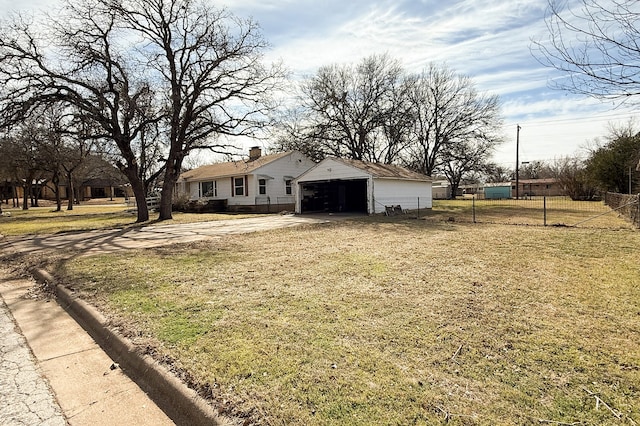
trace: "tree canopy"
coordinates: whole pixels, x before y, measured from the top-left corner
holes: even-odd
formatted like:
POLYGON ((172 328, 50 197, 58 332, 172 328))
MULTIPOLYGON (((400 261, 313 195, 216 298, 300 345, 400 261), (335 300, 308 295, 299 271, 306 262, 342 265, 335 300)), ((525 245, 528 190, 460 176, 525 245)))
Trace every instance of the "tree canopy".
POLYGON ((543 64, 561 71, 563 76, 551 81, 552 86, 575 93, 582 94, 600 99, 611 99, 634 103, 638 102, 640 93, 640 28, 638 24, 640 17, 640 3, 635 0, 580 0, 577 7, 569 8, 564 0, 549 0, 548 10, 546 20, 548 35, 544 38, 533 41, 532 49, 537 59, 543 64))
POLYGON ((400 164, 427 175, 444 174, 455 187, 465 173, 483 170, 496 146, 502 142, 500 131, 501 121, 498 97, 478 93, 470 77, 462 75, 443 65, 431 64, 419 74, 407 73, 397 61, 386 55, 374 55, 363 59, 355 65, 327 65, 302 83, 299 97, 301 108, 291 111, 284 121, 284 131, 279 134, 278 144, 281 149, 299 149, 317 160, 329 155, 369 161, 400 164))
POLYGON ((278 87, 284 75, 281 65, 265 66, 262 62, 263 51, 268 47, 255 22, 236 17, 224 9, 217 9, 203 1, 171 0, 67 0, 60 11, 33 19, 16 15, 0 24, 0 79, 3 89, 0 101, 1 125, 8 129, 43 105, 61 103, 72 106, 89 132, 84 137, 107 141, 114 146, 115 162, 131 182, 138 206, 138 221, 148 220, 145 198, 153 173, 164 173, 160 219, 170 219, 173 187, 179 175, 183 159, 193 149, 227 150, 229 145, 218 140, 220 135, 249 135, 264 124, 267 112, 273 107, 269 97, 270 91, 278 87), (149 157, 161 162, 159 168, 149 168, 149 157))

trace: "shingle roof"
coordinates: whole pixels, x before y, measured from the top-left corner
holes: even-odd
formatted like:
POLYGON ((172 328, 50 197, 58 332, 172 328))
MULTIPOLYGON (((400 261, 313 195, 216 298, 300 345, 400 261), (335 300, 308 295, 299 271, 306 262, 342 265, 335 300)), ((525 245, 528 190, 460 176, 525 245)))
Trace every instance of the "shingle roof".
POLYGON ((249 174, 259 168, 279 159, 291 154, 291 152, 284 152, 275 154, 262 156, 255 160, 251 161, 245 160, 213 164, 202 166, 192 170, 185 172, 180 175, 180 180, 196 181, 213 178, 228 177, 249 174))
MULTIPOLYGON (((519 183, 522 184, 551 184, 558 183, 558 180, 554 178, 542 178, 538 179, 519 179, 519 183)), ((515 180, 511 181, 515 184, 515 180)))
POLYGON ((375 163, 349 159, 339 158, 335 158, 333 159, 364 171, 376 178, 391 178, 421 181, 433 181, 429 176, 411 171, 403 167, 387 164, 375 163))

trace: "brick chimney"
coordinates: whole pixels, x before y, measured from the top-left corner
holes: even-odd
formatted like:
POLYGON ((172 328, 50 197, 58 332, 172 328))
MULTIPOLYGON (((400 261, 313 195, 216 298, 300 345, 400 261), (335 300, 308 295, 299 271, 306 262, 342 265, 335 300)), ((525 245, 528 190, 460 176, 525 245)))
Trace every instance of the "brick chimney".
POLYGON ((261 148, 257 146, 253 147, 251 147, 249 153, 249 161, 253 161, 256 160, 261 157, 262 151, 261 153, 261 148))

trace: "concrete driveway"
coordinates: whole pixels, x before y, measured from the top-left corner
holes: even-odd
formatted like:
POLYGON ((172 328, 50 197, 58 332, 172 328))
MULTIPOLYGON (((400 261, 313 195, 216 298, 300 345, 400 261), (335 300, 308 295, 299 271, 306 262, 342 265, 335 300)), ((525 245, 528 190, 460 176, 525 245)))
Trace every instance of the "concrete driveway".
POLYGON ((138 228, 88 231, 84 232, 73 232, 49 235, 20 237, 14 238, 7 237, 0 241, 0 251, 39 253, 50 251, 90 254, 109 252, 120 250, 157 247, 178 243, 191 242, 214 238, 219 238, 225 235, 247 233, 309 224, 326 223, 348 217, 339 215, 311 215, 307 216, 289 215, 271 215, 238 219, 182 224, 155 225, 138 228))

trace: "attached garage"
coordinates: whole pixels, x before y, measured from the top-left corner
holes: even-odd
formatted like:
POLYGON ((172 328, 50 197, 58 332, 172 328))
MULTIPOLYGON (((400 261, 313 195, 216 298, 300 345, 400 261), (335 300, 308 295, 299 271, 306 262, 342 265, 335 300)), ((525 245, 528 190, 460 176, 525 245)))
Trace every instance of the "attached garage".
POLYGON ((326 158, 296 179, 296 213, 325 212, 352 212, 368 214, 381 213, 385 211, 385 206, 400 206, 405 209, 432 208, 432 193, 431 180, 428 176, 415 173, 398 166, 335 158, 326 158))

